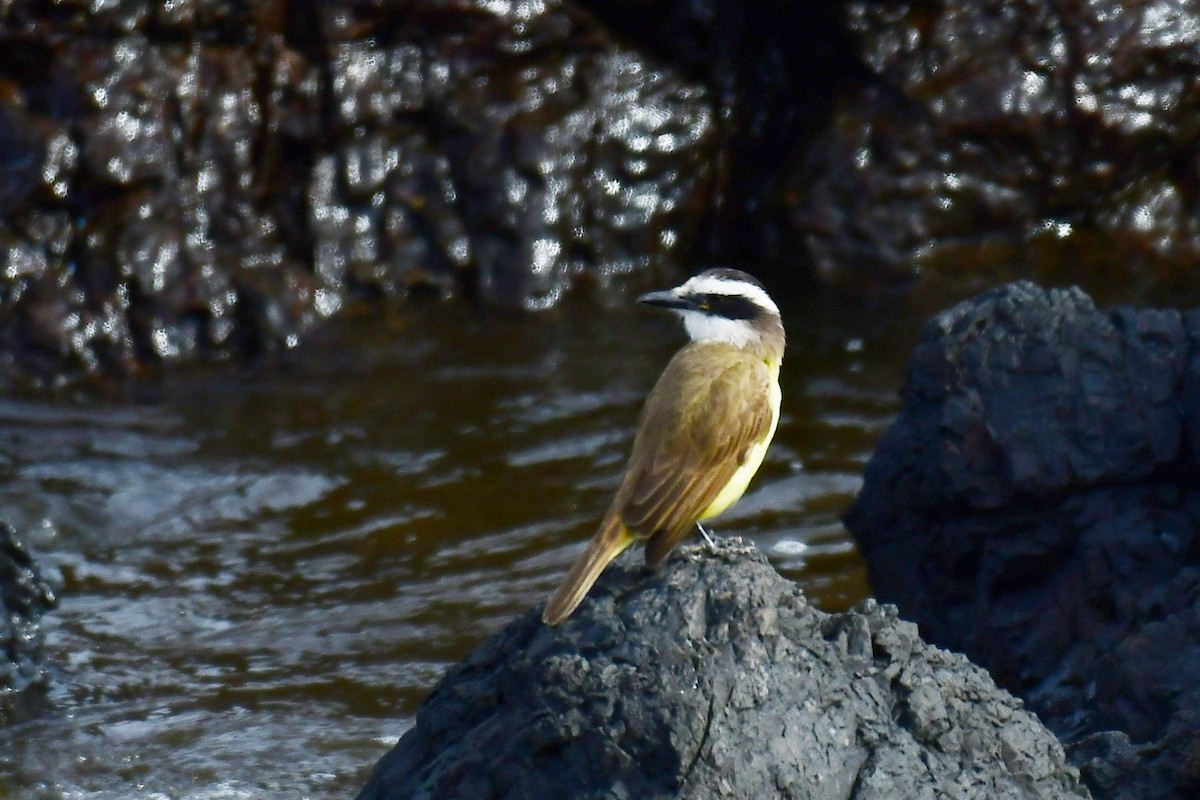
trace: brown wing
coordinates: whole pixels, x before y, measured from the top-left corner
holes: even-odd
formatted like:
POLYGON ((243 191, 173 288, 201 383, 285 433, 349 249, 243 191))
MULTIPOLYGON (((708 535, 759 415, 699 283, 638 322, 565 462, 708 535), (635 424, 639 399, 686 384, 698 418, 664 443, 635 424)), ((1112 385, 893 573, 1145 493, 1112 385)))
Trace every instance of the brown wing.
POLYGON ((625 476, 615 500, 623 523, 639 538, 655 537, 655 551, 665 555, 691 528, 744 461, 750 447, 769 433, 772 417, 769 396, 769 373, 763 362, 731 346, 713 343, 692 343, 681 350, 669 364, 648 399, 625 476))

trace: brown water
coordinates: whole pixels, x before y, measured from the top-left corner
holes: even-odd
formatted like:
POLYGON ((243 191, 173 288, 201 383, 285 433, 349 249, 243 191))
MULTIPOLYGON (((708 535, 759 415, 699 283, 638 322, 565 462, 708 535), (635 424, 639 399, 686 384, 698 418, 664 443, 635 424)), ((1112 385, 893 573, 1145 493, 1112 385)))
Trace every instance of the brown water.
MULTIPOLYGON (((256 372, 218 368, 77 402, 0 400, 0 516, 16 524, 61 585, 62 606, 45 619, 48 651, 56 667, 47 706, 26 722, 0 729, 0 797, 180 798, 353 797, 372 766, 410 724, 421 699, 445 669, 513 617, 545 599, 603 512, 620 472, 641 400, 683 336, 671 321, 619 299, 605 309, 597 298, 581 298, 539 316, 485 314, 461 304, 416 304, 342 320, 304 347, 289 366, 256 372)), ((784 415, 765 465, 744 500, 714 526, 719 535, 748 535, 825 608, 843 608, 867 595, 864 571, 838 518, 860 485, 861 466, 896 407, 903 365, 927 309, 866 307, 817 293, 784 305, 791 340, 783 373, 784 415)))

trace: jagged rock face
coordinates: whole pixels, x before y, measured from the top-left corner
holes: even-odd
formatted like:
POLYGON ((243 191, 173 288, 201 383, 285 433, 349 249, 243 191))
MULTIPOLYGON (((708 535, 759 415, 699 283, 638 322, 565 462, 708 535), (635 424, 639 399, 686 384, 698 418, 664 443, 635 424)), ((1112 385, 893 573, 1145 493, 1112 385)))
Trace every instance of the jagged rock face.
POLYGON ((1057 268, 1060 260, 1132 275, 1190 272, 1200 251, 1200 216, 1197 212, 1197 134, 1200 130, 1200 14, 1194 5, 1168 0, 1055 3, 964 0, 934 4, 920 0, 854 0, 847 4, 847 19, 873 80, 845 100, 807 156, 809 168, 796 174, 796 223, 824 275, 837 281, 911 279, 922 268, 967 281, 987 266, 990 272, 1057 268))
POLYGON ((963 658, 923 644, 914 626, 871 602, 850 613, 830 615, 811 608, 799 588, 778 576, 757 551, 725 542, 716 556, 686 548, 655 575, 642 568, 611 567, 575 616, 558 628, 544 627, 535 610, 515 621, 447 674, 420 709, 416 724, 380 762, 360 798, 718 798, 929 798, 946 794, 966 798, 1086 798, 1055 739, 1014 699, 963 658))
POLYGON ((45 612, 56 605, 55 593, 43 577, 39 568, 19 540, 14 529, 0 523, 0 611, 3 615, 0 619, 0 720, 4 720, 11 698, 33 685, 44 682, 46 678, 42 649, 42 637, 39 620, 45 612))
POLYGON ((538 306, 552 302, 583 271, 605 275, 674 260, 691 241, 712 189, 718 136, 708 92, 672 69, 617 43, 589 15, 561 2, 492 3, 469 0, 420 0, 416 2, 243 3, 188 0, 175 3, 7 3, 0 15, 0 177, 0 383, 24 377, 47 381, 88 372, 121 372, 197 356, 222 357, 290 346, 313 321, 337 311, 349 292, 398 295, 422 286, 508 304, 538 306))
POLYGON ((931 642, 963 651, 1031 705, 1052 730, 1078 745, 1077 758, 1098 797, 1187 798, 1200 791, 1195 720, 1200 719, 1200 606, 1200 494, 1194 485, 1200 426, 1200 314, 1171 311, 1098 310, 1080 290, 1046 291, 1024 282, 996 290, 955 307, 930 322, 911 360, 902 410, 867 467, 863 490, 845 519, 868 562, 872 589, 918 623, 931 642))

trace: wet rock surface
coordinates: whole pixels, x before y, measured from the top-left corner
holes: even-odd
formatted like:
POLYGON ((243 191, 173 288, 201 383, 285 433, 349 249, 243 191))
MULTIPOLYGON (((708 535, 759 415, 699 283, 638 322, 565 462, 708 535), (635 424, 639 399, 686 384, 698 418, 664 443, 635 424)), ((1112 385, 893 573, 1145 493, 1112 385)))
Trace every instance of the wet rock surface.
POLYGON ((1200 95, 1195 78, 1200 71, 1200 17, 1193 6, 1167 0, 1074 4, 855 0, 846 4, 848 24, 858 40, 858 52, 874 77, 845 100, 806 157, 808 168, 797 171, 795 222, 821 272, 832 280, 885 282, 912 279, 919 269, 933 267, 962 279, 986 266, 1010 276, 1063 259, 1135 275, 1153 264, 1158 270, 1189 271, 1200 249, 1195 138, 1200 127, 1200 95))
POLYGON ((1200 707, 1200 494, 1194 485, 1200 441, 1200 313, 1165 310, 1098 310, 1080 290, 1046 291, 1024 282, 995 290, 947 311, 929 323, 912 358, 901 413, 883 438, 866 471, 863 490, 845 519, 868 562, 872 587, 882 601, 895 602, 933 643, 959 650, 989 670, 997 682, 1025 698, 1046 724, 1074 747, 1073 756, 1099 798, 1186 798, 1200 793, 1197 729, 1200 707))
POLYGON ((1054 737, 982 671, 964 659, 922 643, 915 626, 871 602, 849 613, 828 615, 809 606, 798 586, 781 578, 756 551, 730 540, 714 555, 687 548, 655 575, 640 566, 613 566, 574 617, 556 629, 541 625, 536 609, 513 622, 446 675, 422 706, 416 724, 380 762, 360 798, 726 797, 906 798, 952 795, 967 798, 1086 798, 1054 737))
POLYGON ((121 374, 192 358, 256 357, 292 347, 311 326, 357 296, 458 295, 531 309, 551 305, 581 276, 610 277, 698 256, 789 275, 812 273, 853 288, 912 282, 919 273, 979 287, 1015 274, 1110 273, 1149 288, 1185 281, 1200 250, 1196 139, 1200 126, 1200 17, 1188 6, 1167 0, 1050 5, 903 0, 781 4, 664 0, 649 2, 418 0, 396 6, 379 0, 316 2, 39 3, 16 1, 0 10, 0 382, 50 383, 89 373, 121 374))
POLYGON ((11 526, 0 524, 0 613, 0 684, 0 721, 5 719, 16 696, 31 686, 44 682, 46 678, 39 619, 57 604, 55 593, 11 526))
POLYGON ((712 188, 717 138, 706 88, 618 43, 589 15, 562 3, 415 2, 398 12, 385 2, 235 4, 197 1, 166 4, 9 3, 0 30, 0 172, 0 381, 50 381, 87 372, 124 372, 196 356, 252 355, 292 345, 314 321, 337 311, 351 293, 402 295, 420 287, 530 307, 550 303, 583 271, 605 275, 672 260, 691 240, 712 188))

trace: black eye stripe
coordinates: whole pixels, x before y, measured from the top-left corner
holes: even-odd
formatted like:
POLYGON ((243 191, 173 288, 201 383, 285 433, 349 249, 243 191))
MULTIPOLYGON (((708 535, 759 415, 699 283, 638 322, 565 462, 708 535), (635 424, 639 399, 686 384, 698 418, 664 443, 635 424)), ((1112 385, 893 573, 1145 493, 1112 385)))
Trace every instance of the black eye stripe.
POLYGON ((762 309, 753 301, 741 295, 709 294, 702 294, 696 299, 699 305, 710 314, 734 320, 748 320, 753 319, 761 313, 762 309))

